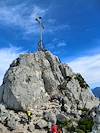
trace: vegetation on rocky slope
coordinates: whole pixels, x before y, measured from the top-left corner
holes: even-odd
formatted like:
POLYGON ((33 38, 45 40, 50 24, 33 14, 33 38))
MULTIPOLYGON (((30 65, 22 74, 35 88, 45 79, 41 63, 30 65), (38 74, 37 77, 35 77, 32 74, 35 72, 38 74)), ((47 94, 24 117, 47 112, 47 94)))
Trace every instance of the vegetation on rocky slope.
POLYGON ((86 90, 89 86, 85 81, 83 77, 82 78, 81 74, 77 73, 75 79, 77 79, 79 82, 81 88, 86 88, 86 90))

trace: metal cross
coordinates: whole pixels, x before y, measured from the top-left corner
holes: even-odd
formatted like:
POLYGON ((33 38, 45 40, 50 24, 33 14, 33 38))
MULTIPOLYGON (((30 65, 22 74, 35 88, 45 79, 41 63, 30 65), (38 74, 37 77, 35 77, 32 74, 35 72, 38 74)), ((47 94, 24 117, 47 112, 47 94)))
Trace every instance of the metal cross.
POLYGON ((38 23, 40 28, 40 40, 38 44, 38 51, 45 51, 45 49, 43 43, 43 34, 44 26, 42 21, 42 17, 38 17, 35 19, 38 23))

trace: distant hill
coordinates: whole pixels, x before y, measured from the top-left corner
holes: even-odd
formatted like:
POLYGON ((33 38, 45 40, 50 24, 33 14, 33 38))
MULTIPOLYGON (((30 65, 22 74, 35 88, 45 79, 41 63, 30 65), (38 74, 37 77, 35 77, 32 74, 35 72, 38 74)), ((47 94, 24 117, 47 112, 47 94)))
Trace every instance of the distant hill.
POLYGON ((100 96, 100 87, 97 87, 92 90, 92 91, 95 96, 99 98, 100 96))

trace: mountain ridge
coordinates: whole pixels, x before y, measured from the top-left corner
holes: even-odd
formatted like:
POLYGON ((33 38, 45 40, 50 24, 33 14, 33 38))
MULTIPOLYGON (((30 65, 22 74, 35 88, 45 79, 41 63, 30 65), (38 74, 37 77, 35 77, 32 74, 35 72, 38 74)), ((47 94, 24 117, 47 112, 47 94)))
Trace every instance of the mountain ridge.
POLYGON ((97 97, 100 98, 100 87, 94 87, 96 88, 92 89, 93 94, 97 97))

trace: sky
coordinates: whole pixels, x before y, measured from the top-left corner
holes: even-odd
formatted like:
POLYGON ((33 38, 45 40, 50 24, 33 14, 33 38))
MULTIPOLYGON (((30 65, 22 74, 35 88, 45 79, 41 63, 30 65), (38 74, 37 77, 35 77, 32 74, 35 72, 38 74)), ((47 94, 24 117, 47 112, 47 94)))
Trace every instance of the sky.
POLYGON ((44 27, 45 27, 43 35, 43 39, 46 49, 50 51, 61 59, 63 63, 69 64, 74 72, 83 74, 82 75, 90 86, 91 89, 95 87, 100 86, 100 0, 0 0, 0 85, 2 82, 4 75, 12 61, 20 55, 18 54, 28 53, 32 52, 33 53, 37 51, 37 46, 39 39, 39 27, 35 19, 37 16, 41 16, 43 19, 44 27))

